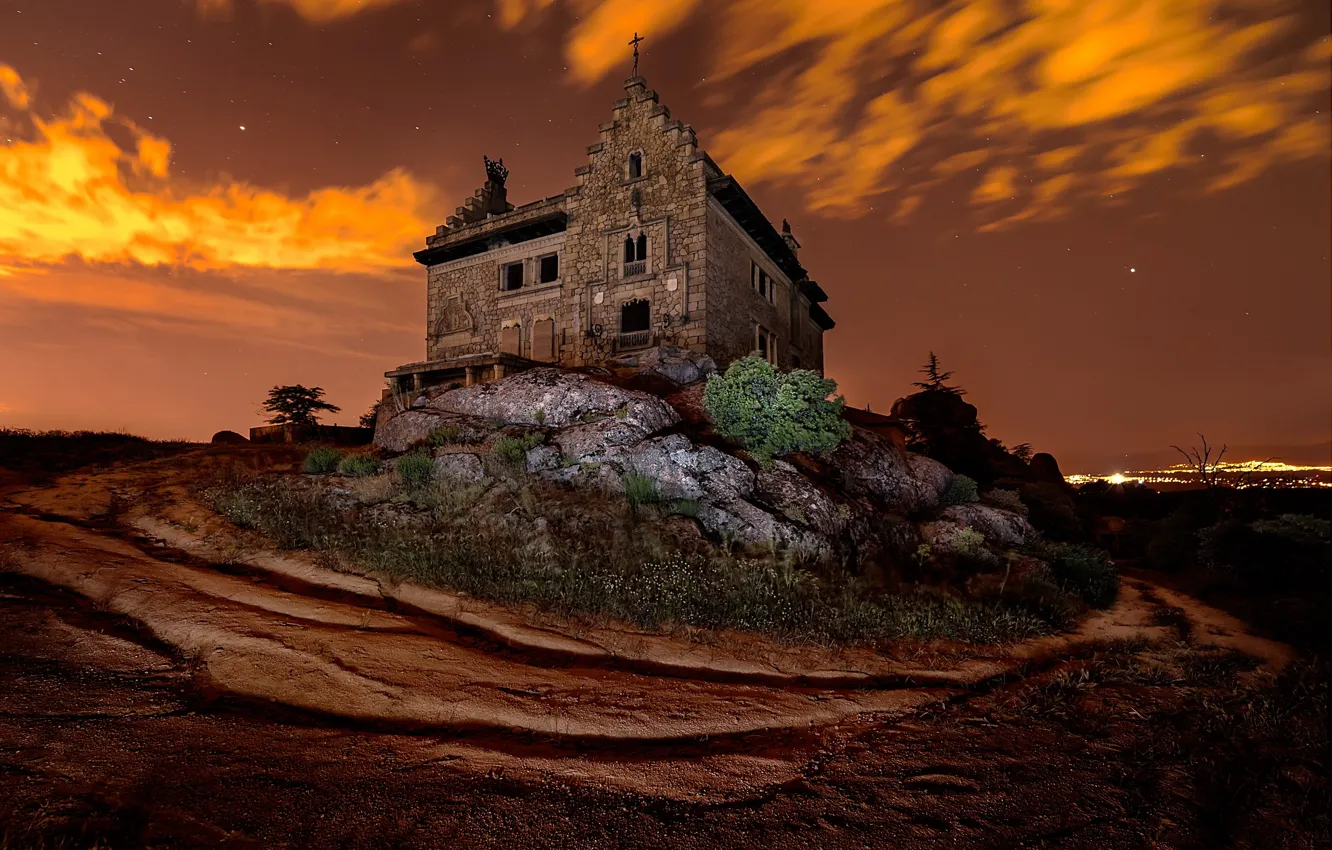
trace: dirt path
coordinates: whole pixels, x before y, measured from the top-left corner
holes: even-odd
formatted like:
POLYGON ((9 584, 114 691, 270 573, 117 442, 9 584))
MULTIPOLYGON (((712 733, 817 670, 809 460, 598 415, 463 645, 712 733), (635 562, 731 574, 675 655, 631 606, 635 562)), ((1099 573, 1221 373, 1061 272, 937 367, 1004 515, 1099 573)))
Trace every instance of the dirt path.
MULTIPOLYGON (((115 844, 124 828, 138 840, 160 833, 168 843, 246 846, 403 843, 429 846, 446 836, 475 847, 512 840, 546 846, 661 846, 674 821, 689 822, 701 846, 746 842, 786 846, 807 829, 819 829, 826 846, 866 846, 889 834, 914 845, 987 846, 1021 835, 1065 847, 1058 835, 1096 841, 1087 846, 1143 846, 1150 824, 1128 811, 1105 763, 1122 757, 1078 732, 1023 716, 996 731, 1009 697, 1101 652, 1125 655, 1178 642, 1179 621, 1161 617, 1164 607, 1179 612, 1191 640, 1171 652, 1205 652, 1208 644, 1253 655, 1273 673, 1292 658, 1288 648, 1256 638, 1219 611, 1139 578, 1126 579, 1119 602, 1072 633, 929 667, 911 660, 695 646, 667 636, 567 632, 473 600, 323 570, 297 556, 250 547, 245 553, 219 551, 216 523, 183 498, 172 501, 191 521, 165 510, 113 511, 119 493, 172 487, 170 462, 104 474, 69 476, 44 489, 13 492, 0 514, 4 582, 0 605, 0 671, 15 685, 0 692, 0 771, 13 778, 16 792, 4 823, 46 823, 52 836, 78 822, 115 844), (568 833, 537 830, 564 818, 577 827, 568 833)), ((1197 817, 1174 811, 1162 834, 1197 817)))

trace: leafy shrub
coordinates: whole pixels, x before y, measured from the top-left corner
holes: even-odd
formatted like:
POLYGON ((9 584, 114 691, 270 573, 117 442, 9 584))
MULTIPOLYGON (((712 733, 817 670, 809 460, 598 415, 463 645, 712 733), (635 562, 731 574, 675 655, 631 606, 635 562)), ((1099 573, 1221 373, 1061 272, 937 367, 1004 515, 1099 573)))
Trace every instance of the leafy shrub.
POLYGON ((784 374, 755 354, 732 363, 724 375, 710 375, 704 394, 705 408, 719 434, 737 443, 762 462, 793 452, 822 452, 834 450, 850 433, 850 425, 840 417, 844 404, 842 397, 828 398, 837 388, 836 382, 823 378, 811 371, 797 370, 784 374))
POLYGON ((949 506, 978 502, 979 498, 978 486, 975 480, 965 475, 958 474, 953 477, 943 499, 944 505, 949 506))
POLYGON ((1108 608, 1117 596, 1119 585, 1118 573, 1105 552, 1095 547, 1083 544, 1058 543, 1047 545, 1039 556, 1048 563, 1056 581, 1066 589, 1079 595, 1092 607, 1101 609, 1108 608))
POLYGON ((630 472, 625 474, 622 478, 626 500, 633 506, 658 503, 661 499, 658 481, 650 476, 630 472))
POLYGON ((1332 581, 1332 521, 1308 515, 1284 514, 1275 518, 1246 523, 1235 520, 1224 521, 1199 533, 1201 563, 1210 570, 1228 572, 1240 583, 1258 589, 1287 589, 1332 581))
POLYGON ((429 483, 433 475, 433 462, 429 455, 418 452, 413 452, 399 457, 396 463, 396 470, 401 481, 407 488, 420 488, 429 483))
POLYGON ((312 474, 327 474, 335 472, 343 458, 342 452, 328 446, 318 446, 309 452, 304 461, 304 472, 312 474))
POLYGON ((496 440, 492 447, 492 454, 506 464, 515 467, 521 467, 525 466, 527 452, 544 441, 544 435, 538 432, 533 432, 520 437, 503 436, 496 440))
POLYGON ((435 448, 448 444, 454 443, 458 441, 460 434, 458 427, 450 425, 448 426, 442 426, 431 430, 427 436, 426 442, 430 447, 435 448))
POLYGON ((338 473, 353 477, 363 477, 375 474, 379 468, 379 461, 369 454, 351 454, 342 459, 338 467, 338 473))

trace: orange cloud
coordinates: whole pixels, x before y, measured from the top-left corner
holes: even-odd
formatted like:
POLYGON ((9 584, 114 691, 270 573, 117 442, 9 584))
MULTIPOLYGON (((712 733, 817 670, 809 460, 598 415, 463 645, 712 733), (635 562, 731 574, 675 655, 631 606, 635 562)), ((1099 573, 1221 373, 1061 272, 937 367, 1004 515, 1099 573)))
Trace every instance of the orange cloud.
MULTIPOLYGON (((29 114, 34 129, 31 140, 15 139, 0 147, 0 259, 11 267, 20 264, 53 264, 74 256, 89 262, 184 266, 196 269, 243 267, 364 271, 402 266, 428 227, 420 213, 431 192, 403 171, 391 171, 367 187, 325 187, 298 198, 239 182, 199 187, 186 185, 170 177, 170 143, 115 115, 110 104, 88 94, 78 94, 64 113, 48 120, 29 114), (128 129, 136 142, 133 151, 123 150, 105 131, 112 123, 128 129)), ((18 76, 5 66, 0 66, 0 76, 18 76)))
MULTIPOLYGON (((744 179, 792 184, 805 190, 808 204, 829 214, 862 215, 873 196, 893 190, 919 194, 987 159, 997 158, 1059 172, 1078 159, 1082 178, 1075 184, 1096 195, 1126 191, 1150 174, 1192 163, 1189 142, 1203 130, 1223 134, 1234 149, 1233 181, 1251 178, 1272 162, 1326 153, 1326 122, 1305 122, 1310 102, 1330 89, 1327 39, 1291 51, 1298 68, 1286 74, 1264 59, 1290 38, 1290 19, 1250 3, 1243 15, 1217 15, 1215 0, 951 0, 942 5, 922 0, 847 0, 819 5, 800 0, 731 0, 714 6, 718 46, 707 81, 722 82, 781 55, 794 72, 774 75, 752 100, 753 107, 702 139, 717 160, 744 179), (972 138, 973 151, 934 164, 924 154, 944 139, 955 149, 957 136, 972 138), (881 88, 884 77, 902 80, 887 94, 881 88)), ((581 81, 597 80, 621 60, 623 37, 636 28, 658 37, 685 23, 696 2, 653 2, 651 27, 623 11, 642 5, 628 0, 584 0, 582 22, 569 37, 570 72, 581 81)), ((1052 204, 1072 189, 1061 182, 1059 192, 1024 189, 1028 202, 1052 204)), ((1012 197, 997 184, 973 197, 982 206, 1012 197)))

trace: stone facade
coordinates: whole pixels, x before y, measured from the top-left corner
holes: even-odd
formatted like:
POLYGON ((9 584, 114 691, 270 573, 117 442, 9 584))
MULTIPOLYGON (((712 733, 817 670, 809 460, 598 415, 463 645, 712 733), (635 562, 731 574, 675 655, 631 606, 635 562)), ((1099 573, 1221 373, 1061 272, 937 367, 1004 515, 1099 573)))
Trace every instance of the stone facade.
POLYGON ((611 120, 600 127, 600 139, 588 147, 588 163, 575 170, 577 184, 559 195, 514 208, 506 201, 503 165, 487 161, 488 182, 414 255, 428 270, 426 360, 387 373, 399 391, 456 380, 466 384, 503 376, 505 371, 545 362, 570 367, 594 364, 636 349, 669 344, 712 356, 720 367, 757 350, 781 368, 823 369, 822 334, 834 325, 819 303, 827 299, 797 261, 798 244, 786 226, 780 235, 739 186, 700 149, 693 129, 674 119, 641 77, 625 82, 626 97, 615 103, 611 120))

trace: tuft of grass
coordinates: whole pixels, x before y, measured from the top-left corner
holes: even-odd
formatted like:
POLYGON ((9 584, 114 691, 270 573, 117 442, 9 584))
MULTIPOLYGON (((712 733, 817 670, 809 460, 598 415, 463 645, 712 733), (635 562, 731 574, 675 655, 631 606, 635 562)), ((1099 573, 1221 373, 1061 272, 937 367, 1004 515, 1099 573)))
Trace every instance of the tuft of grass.
POLYGON ((1048 563, 1056 580, 1067 589, 1080 595, 1090 606, 1100 609, 1110 608, 1117 596, 1119 587, 1119 576, 1108 555, 1102 550, 1088 545, 1060 543, 1047 546, 1041 557, 1048 563))
POLYGON ((503 436, 496 440, 492 447, 492 455, 505 465, 515 468, 525 468, 526 455, 529 450, 544 442, 544 435, 539 432, 532 432, 521 437, 503 436))
POLYGON ((433 462, 429 455, 417 452, 401 455, 397 460, 396 468, 399 478, 403 485, 409 489, 420 489, 429 483, 433 476, 434 467, 433 462))
POLYGON ((697 518, 701 509, 701 505, 698 500, 690 499, 679 499, 671 502, 669 506, 669 512, 673 515, 681 516, 691 518, 697 518))
POLYGON ((460 429, 456 426, 450 425, 435 428, 430 431, 426 439, 427 445, 433 448, 437 448, 441 446, 458 442, 460 435, 460 429))
POLYGON ((342 459, 338 467, 338 472, 343 475, 360 478, 369 476, 379 472, 379 461, 373 456, 366 454, 351 454, 342 459))
POLYGON ((631 506, 638 506, 655 504, 661 501, 661 495, 659 485, 656 479, 650 476, 629 472, 624 475, 622 479, 626 499, 631 506))
POLYGON ((343 452, 328 446, 317 446, 306 455, 303 468, 306 473, 315 474, 329 474, 337 471, 343 458, 343 452))

